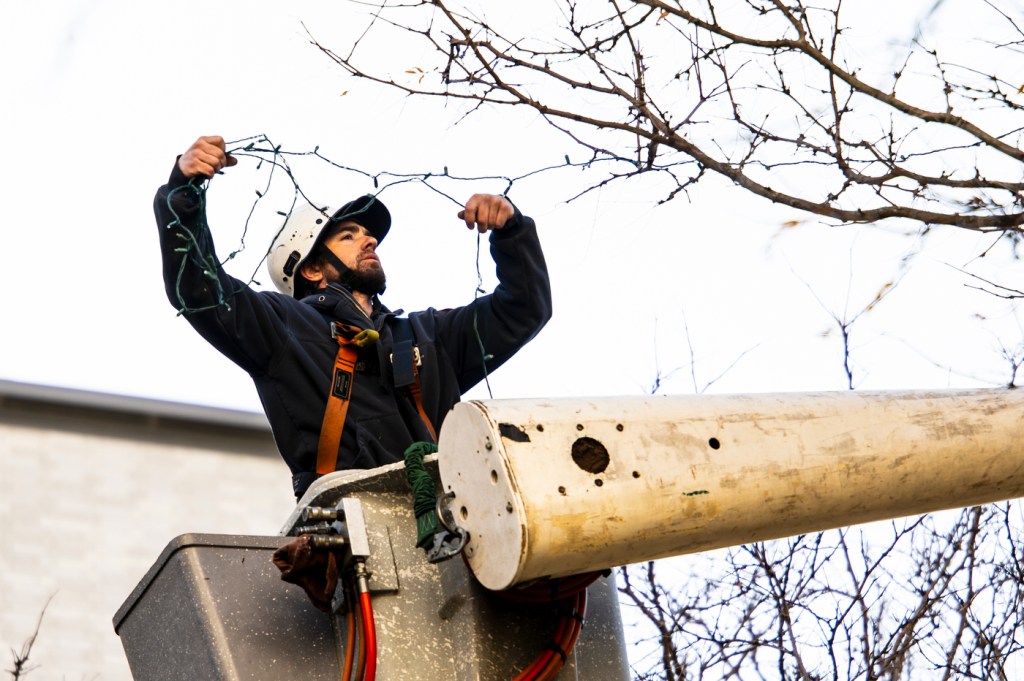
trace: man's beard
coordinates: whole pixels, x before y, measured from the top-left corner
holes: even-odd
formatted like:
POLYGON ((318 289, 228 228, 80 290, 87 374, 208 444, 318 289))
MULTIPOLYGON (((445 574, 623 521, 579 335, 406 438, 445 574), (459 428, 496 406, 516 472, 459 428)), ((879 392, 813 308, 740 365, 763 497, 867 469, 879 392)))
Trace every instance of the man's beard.
POLYGON ((346 284, 347 283, 353 291, 357 291, 368 295, 372 295, 381 293, 385 290, 386 282, 386 277, 383 269, 379 264, 375 267, 371 266, 354 270, 350 269, 346 284))

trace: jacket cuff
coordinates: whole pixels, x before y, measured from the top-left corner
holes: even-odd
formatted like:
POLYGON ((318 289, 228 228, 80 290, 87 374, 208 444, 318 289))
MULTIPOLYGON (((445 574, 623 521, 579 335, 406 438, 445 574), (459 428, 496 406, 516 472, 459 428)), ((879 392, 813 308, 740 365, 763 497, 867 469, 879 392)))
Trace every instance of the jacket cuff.
POLYGON ((177 156, 167 183, 167 186, 171 188, 179 187, 189 183, 189 178, 187 178, 181 170, 178 163, 180 156, 177 156))
POLYGON ((192 183, 192 178, 186 177, 180 169, 176 160, 166 184, 160 191, 173 206, 175 210, 185 213, 194 213, 200 207, 200 200, 201 188, 192 183))
POLYGON ((498 241, 512 237, 521 230, 520 229, 524 222, 523 216, 519 209, 513 203, 514 215, 509 218, 501 229, 490 231, 490 241, 498 241))

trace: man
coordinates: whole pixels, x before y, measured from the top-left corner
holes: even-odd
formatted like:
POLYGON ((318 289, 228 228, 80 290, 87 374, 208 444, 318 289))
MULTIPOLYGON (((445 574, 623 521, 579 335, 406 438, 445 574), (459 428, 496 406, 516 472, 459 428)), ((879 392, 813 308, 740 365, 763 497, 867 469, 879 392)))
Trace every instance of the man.
MULTIPOLYGON (((464 307, 445 310, 430 309, 400 318, 380 302, 386 279, 376 247, 389 231, 392 217, 376 197, 361 197, 334 211, 308 208, 288 217, 268 257, 271 274, 281 293, 253 291, 220 268, 205 221, 203 181, 235 163, 220 136, 200 137, 176 162, 168 183, 158 190, 155 201, 168 299, 207 341, 249 373, 257 388, 281 454, 291 470, 297 499, 320 474, 334 470, 370 468, 399 461, 406 447, 416 441, 431 440, 450 408, 470 389, 536 335, 551 315, 550 285, 534 222, 501 196, 474 194, 457 215, 468 228, 490 234, 490 248, 500 282, 494 292, 464 307)), ((433 262, 428 271, 443 277, 445 263, 433 262)))

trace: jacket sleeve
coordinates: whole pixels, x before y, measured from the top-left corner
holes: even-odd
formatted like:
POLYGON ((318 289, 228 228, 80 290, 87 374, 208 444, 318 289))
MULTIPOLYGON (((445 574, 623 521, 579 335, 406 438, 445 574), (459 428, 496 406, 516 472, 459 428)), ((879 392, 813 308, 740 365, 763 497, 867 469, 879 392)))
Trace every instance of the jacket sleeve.
POLYGON ((503 229, 490 232, 490 251, 496 266, 498 285, 490 295, 482 296, 467 306, 436 312, 437 338, 453 363, 461 392, 466 392, 485 377, 483 357, 487 356, 486 373, 495 370, 538 334, 553 314, 549 276, 534 221, 517 210, 503 229))
POLYGON ((168 183, 159 189, 154 200, 154 209, 159 230, 165 288, 168 300, 208 342, 250 374, 257 375, 264 372, 283 343, 283 326, 279 321, 284 313, 282 295, 256 292, 224 271, 217 257, 205 214, 205 190, 198 178, 190 182, 175 164, 168 183))

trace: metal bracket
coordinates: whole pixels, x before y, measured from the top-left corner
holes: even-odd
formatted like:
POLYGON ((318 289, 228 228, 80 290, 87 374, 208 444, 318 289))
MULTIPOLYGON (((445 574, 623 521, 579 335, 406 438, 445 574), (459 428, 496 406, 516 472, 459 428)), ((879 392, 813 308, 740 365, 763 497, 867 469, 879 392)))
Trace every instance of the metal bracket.
POLYGON ((365 518, 360 499, 344 496, 335 507, 307 507, 302 510, 301 521, 313 524, 299 525, 292 529, 292 534, 313 534, 315 548, 330 549, 340 549, 347 546, 351 559, 366 559, 370 554, 369 544, 365 518))
MULTIPOLYGON (((309 524, 294 527, 293 532, 297 534, 310 534, 312 547, 316 550, 326 550, 338 552, 339 570, 354 562, 362 577, 364 585, 369 576, 365 563, 370 554, 370 549, 365 517, 360 499, 344 496, 334 507, 307 507, 302 510, 301 517, 302 521, 309 524)), ((337 613, 353 605, 345 603, 344 591, 340 579, 331 600, 332 610, 337 613)))
POLYGON ((349 541, 351 554, 354 559, 360 559, 364 560, 370 556, 370 550, 365 517, 360 499, 352 497, 343 497, 338 504, 345 521, 344 533, 349 541))

